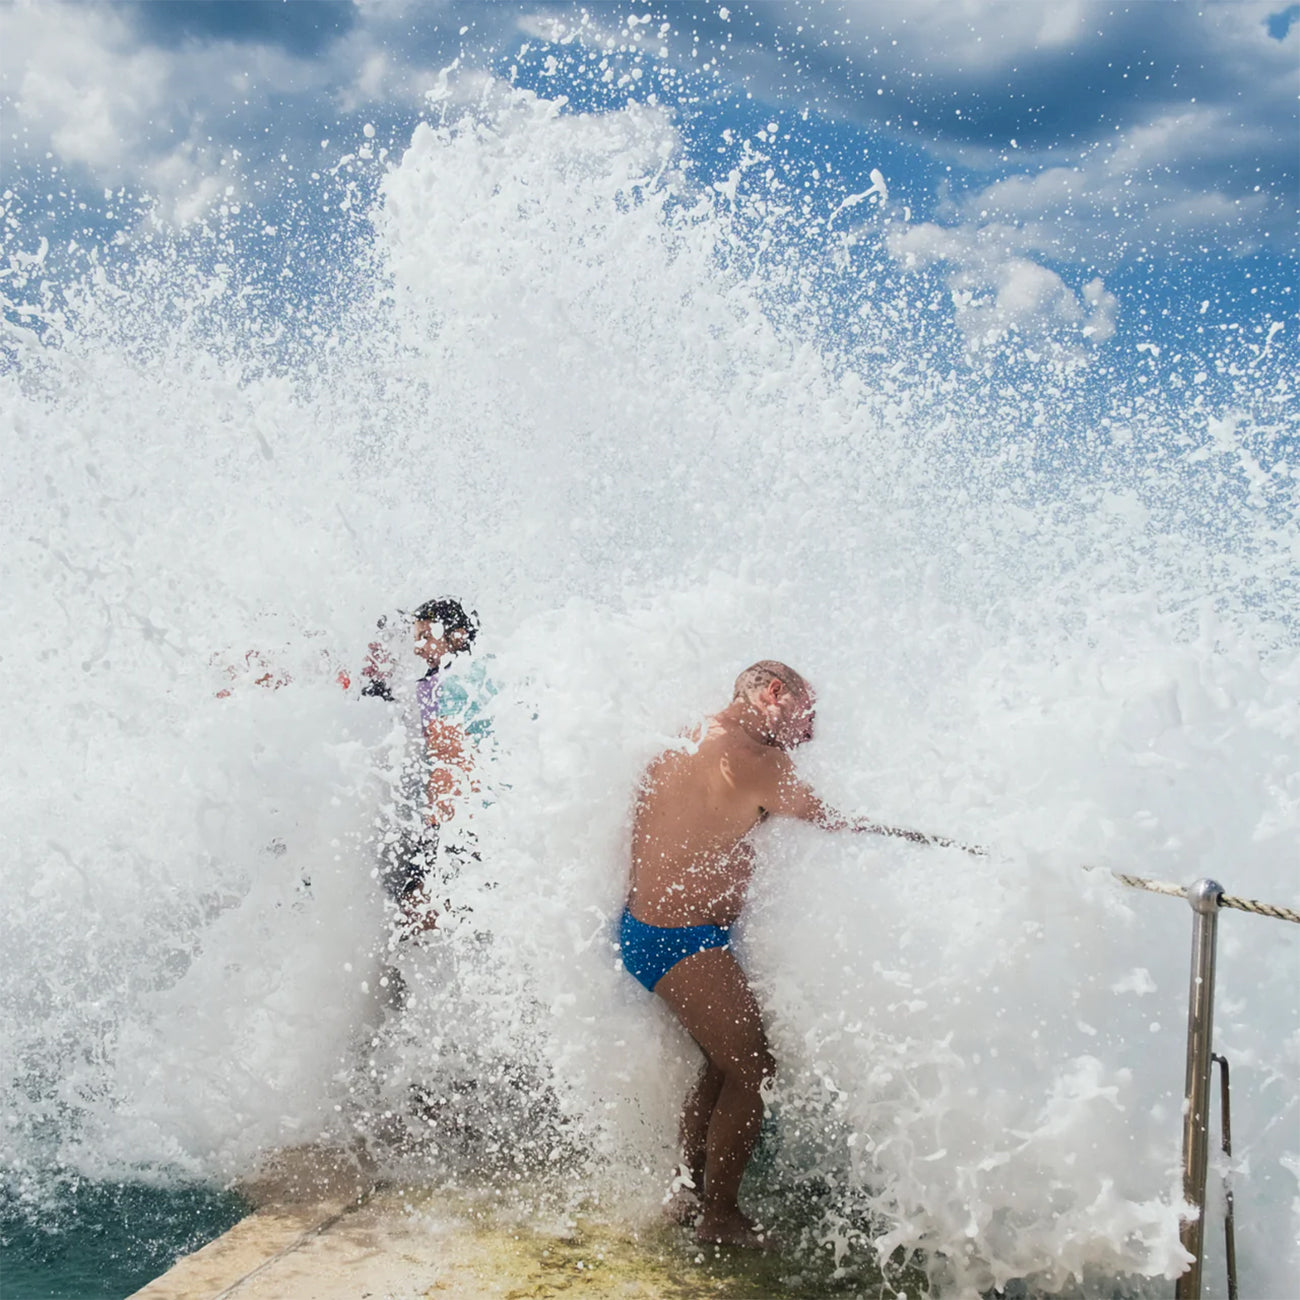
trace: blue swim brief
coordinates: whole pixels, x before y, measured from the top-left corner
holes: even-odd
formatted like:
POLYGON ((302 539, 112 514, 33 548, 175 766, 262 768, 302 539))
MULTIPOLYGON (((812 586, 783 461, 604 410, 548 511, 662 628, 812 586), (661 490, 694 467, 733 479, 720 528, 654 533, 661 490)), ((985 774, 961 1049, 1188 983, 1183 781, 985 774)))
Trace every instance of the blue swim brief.
POLYGON ((633 976, 652 992, 659 981, 669 970, 685 958, 710 949, 725 947, 729 944, 730 929, 710 924, 679 927, 660 927, 640 922, 625 908, 620 922, 619 943, 624 965, 633 976))

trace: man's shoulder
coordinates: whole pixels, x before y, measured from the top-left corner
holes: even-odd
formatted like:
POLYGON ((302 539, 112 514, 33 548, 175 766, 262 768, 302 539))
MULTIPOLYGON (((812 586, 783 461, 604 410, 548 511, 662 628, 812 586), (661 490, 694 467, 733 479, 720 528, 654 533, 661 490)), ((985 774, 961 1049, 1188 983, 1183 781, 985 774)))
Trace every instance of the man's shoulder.
POLYGON ((725 726, 719 738, 719 742, 731 760, 744 762, 750 770, 757 772, 781 772, 789 763, 788 755, 778 747, 764 743, 753 736, 737 723, 732 722, 725 726))

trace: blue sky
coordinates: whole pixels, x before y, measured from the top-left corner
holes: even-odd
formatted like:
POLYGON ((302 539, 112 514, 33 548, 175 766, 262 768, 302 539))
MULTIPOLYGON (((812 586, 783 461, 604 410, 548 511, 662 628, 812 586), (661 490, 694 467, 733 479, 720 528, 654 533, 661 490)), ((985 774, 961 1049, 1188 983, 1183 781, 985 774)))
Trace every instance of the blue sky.
POLYGON ((22 227, 6 233, 11 252, 45 234, 58 251, 70 237, 84 245, 139 226, 142 200, 162 227, 188 228, 233 205, 275 218, 308 177, 375 133, 374 148, 398 153, 447 65, 459 59, 451 97, 472 100, 487 78, 507 78, 595 111, 653 95, 674 114, 697 177, 724 178, 748 140, 794 171, 815 166, 829 199, 870 190, 874 168, 888 185, 844 218, 874 217, 891 268, 944 296, 957 335, 969 345, 1010 326, 1022 339, 1072 338, 1082 353, 1099 360, 1148 339, 1185 346, 1216 332, 1263 338, 1281 320, 1272 348, 1293 348, 1297 332, 1300 4, 1239 0, 1223 3, 984 0, 767 0, 763 3, 588 4, 381 0, 214 0, 103 4, 17 1, 0 10, 5 186, 17 194, 22 227), (594 74, 603 58, 614 72, 607 83, 594 74))

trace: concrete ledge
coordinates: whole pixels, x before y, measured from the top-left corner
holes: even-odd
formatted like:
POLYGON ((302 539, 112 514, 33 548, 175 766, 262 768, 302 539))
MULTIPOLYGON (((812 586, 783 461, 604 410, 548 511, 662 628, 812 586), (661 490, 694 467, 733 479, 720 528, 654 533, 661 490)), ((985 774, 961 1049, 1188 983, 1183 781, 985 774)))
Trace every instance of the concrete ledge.
POLYGON ((683 1232, 668 1228, 642 1233, 623 1225, 592 1222, 563 1225, 551 1233, 502 1221, 504 1213, 423 1189, 381 1189, 362 1202, 259 1211, 137 1293, 133 1300, 436 1300, 547 1300, 559 1296, 598 1300, 765 1300, 808 1292, 789 1286, 790 1261, 733 1251, 700 1251, 683 1232))
MULTIPOLYGON (((134 1294, 131 1300, 562 1300, 765 1300, 860 1292, 867 1279, 850 1286, 834 1275, 833 1263, 698 1246, 685 1230, 655 1223, 650 1226, 525 1212, 502 1187, 450 1189, 379 1187, 363 1154, 304 1147, 278 1153, 258 1177, 240 1190, 258 1208, 222 1237, 180 1260, 170 1271, 134 1294)), ((868 1293, 895 1294, 876 1273, 868 1293)), ((917 1276, 905 1288, 909 1294, 928 1292, 917 1276)))
POLYGON ((276 1151, 254 1177, 236 1190, 257 1209, 225 1234, 177 1262, 168 1272, 132 1295, 128 1300, 212 1300, 234 1294, 252 1275, 334 1225, 340 1217, 362 1204, 374 1188, 373 1168, 363 1153, 342 1149, 306 1146, 276 1151))
POLYGON ((224 1235, 177 1262, 167 1273, 133 1294, 130 1300, 213 1300, 233 1294, 260 1271, 334 1225, 342 1215, 357 1207, 354 1200, 260 1210, 244 1219, 224 1235))

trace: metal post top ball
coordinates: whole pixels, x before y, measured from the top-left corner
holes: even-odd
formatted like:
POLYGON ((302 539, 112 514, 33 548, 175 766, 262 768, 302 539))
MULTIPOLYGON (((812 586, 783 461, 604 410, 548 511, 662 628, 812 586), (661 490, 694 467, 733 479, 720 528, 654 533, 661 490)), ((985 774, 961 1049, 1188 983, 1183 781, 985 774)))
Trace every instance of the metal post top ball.
POLYGON ((1194 911, 1204 914, 1215 913, 1218 909, 1225 890, 1219 883, 1208 877, 1199 880, 1189 887, 1186 892, 1187 900, 1194 911))

